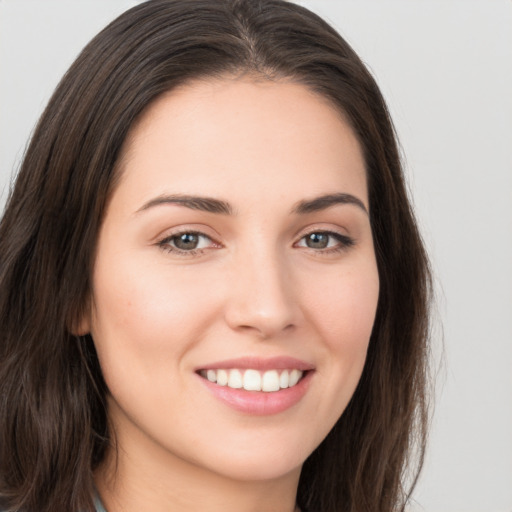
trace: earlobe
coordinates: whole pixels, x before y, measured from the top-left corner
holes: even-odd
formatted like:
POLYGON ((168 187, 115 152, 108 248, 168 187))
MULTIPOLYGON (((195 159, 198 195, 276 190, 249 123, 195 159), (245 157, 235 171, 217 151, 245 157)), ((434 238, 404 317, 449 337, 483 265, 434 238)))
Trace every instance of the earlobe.
POLYGON ((90 308, 88 303, 76 316, 70 320, 68 324, 70 333, 75 336, 83 336, 90 333, 91 327, 91 313, 90 308))
POLYGON ((71 334, 78 336, 83 336, 90 333, 90 320, 89 315, 84 314, 78 322, 74 322, 71 327, 71 334))

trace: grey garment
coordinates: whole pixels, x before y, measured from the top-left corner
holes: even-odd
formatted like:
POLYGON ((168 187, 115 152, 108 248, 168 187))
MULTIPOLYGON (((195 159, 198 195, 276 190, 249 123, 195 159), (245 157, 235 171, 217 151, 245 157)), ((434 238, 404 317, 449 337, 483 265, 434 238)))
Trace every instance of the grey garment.
POLYGON ((106 510, 103 505, 97 493, 94 499, 94 502, 96 510, 96 512, 106 512, 106 510))

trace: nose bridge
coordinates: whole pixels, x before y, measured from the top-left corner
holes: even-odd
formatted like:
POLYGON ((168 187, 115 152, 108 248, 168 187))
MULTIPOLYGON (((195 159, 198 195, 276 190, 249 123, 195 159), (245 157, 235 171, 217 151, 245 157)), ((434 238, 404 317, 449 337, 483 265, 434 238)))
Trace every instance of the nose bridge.
POLYGON ((226 308, 226 320, 231 327, 238 330, 248 330, 256 332, 262 337, 271 337, 292 326, 297 322, 296 313, 297 309, 286 256, 278 246, 266 240, 253 240, 251 244, 237 250, 232 269, 233 271, 228 302, 226 308))

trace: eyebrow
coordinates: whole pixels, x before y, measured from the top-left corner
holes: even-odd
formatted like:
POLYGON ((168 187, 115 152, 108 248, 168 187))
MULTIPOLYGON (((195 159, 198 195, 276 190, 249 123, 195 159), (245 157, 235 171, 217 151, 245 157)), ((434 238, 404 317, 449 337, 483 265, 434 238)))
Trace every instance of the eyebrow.
MULTIPOLYGON (((215 214, 232 215, 234 214, 233 208, 228 202, 221 200, 209 197, 186 195, 177 194, 175 195, 161 195, 149 201, 136 211, 136 214, 156 206, 168 204, 176 204, 193 210, 197 210, 215 214)), ((296 203, 292 209, 292 213, 299 214, 308 214, 323 210, 339 204, 349 204, 354 205, 361 209, 368 215, 368 211, 363 202, 358 198, 350 194, 341 193, 323 195, 309 200, 304 200, 296 203)))
POLYGON ((229 215, 233 215, 233 210, 230 204, 224 201, 208 197, 185 195, 162 195, 151 200, 144 204, 137 212, 138 213, 156 206, 167 204, 177 204, 186 207, 190 209, 203 211, 211 213, 229 215))
POLYGON ((368 215, 368 210, 362 201, 354 195, 343 193, 338 193, 325 195, 309 200, 303 200, 296 204, 292 210, 293 213, 302 214, 307 214, 323 210, 338 204, 349 204, 354 205, 360 208, 368 215))

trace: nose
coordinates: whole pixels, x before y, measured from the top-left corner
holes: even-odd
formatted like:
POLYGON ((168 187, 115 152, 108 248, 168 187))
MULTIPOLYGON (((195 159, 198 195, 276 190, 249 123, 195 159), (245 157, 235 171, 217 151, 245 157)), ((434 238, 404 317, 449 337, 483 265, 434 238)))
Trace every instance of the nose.
POLYGON ((250 255, 240 256, 232 268, 233 272, 229 289, 229 295, 225 309, 225 319, 227 323, 233 330, 254 334, 263 339, 267 339, 278 336, 285 331, 290 331, 299 324, 300 311, 295 294, 293 281, 290 270, 283 259, 270 250, 260 250, 256 253, 252 252, 250 255))

